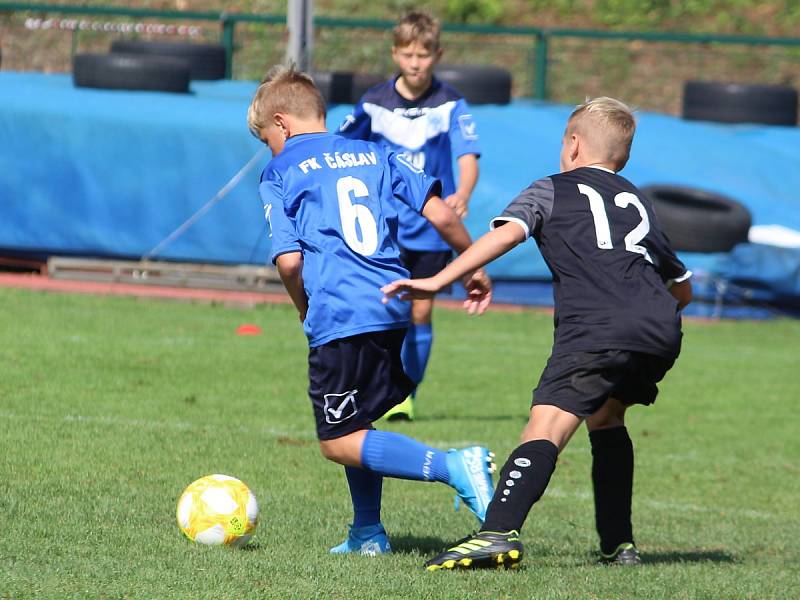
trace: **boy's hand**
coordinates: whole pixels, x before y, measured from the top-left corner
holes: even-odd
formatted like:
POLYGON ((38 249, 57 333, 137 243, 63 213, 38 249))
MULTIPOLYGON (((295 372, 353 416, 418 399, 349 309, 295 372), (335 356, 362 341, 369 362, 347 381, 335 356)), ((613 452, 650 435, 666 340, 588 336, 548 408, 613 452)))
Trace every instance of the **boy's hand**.
POLYGON ((467 216, 468 198, 456 192, 444 199, 444 202, 455 211, 458 216, 463 219, 467 216))
POLYGON ((434 297, 436 293, 440 291, 441 287, 434 282, 434 278, 425 278, 421 279, 403 279, 394 281, 380 288, 384 295, 382 301, 385 305, 391 298, 399 295, 400 300, 429 299, 434 297))
POLYGON ((492 297, 492 286, 490 278, 483 269, 477 269, 476 271, 464 277, 462 281, 464 287, 467 293, 467 297, 463 304, 463 308, 470 314, 483 314, 490 304, 492 297))

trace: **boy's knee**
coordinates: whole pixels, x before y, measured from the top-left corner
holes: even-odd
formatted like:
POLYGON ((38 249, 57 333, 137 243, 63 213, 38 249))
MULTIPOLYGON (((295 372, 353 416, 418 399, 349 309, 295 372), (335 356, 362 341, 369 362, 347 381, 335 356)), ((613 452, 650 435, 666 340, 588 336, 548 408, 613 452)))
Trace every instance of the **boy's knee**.
POLYGON ((335 440, 321 440, 319 443, 321 453, 326 459, 337 463, 341 462, 341 450, 335 440))
POLYGON ((605 415, 601 418, 596 418, 593 416, 587 419, 587 429, 590 431, 613 428, 624 426, 624 419, 621 418, 615 415, 605 415))
POLYGON ((327 440, 320 440, 320 449, 323 456, 327 459, 342 465, 361 467, 361 450, 366 431, 360 430, 341 437, 327 440))
POLYGON ((614 398, 609 398, 603 406, 594 414, 587 418, 587 429, 590 431, 619 427, 624 426, 624 416, 627 407, 614 398))

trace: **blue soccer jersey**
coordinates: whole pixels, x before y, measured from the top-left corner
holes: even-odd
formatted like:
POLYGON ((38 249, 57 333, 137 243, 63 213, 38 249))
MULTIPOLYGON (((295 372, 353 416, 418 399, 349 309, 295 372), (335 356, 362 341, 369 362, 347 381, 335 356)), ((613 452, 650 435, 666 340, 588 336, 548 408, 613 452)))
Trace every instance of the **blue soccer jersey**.
POLYGON ((304 329, 312 348, 333 340, 363 333, 407 327, 409 319, 409 303, 395 300, 383 305, 380 287, 395 279, 408 277, 408 271, 401 265, 397 240, 398 205, 419 214, 430 195, 440 193, 438 180, 426 175, 402 157, 370 142, 347 139, 326 133, 296 135, 288 139, 282 152, 269 163, 263 172, 259 189, 272 230, 272 263, 282 254, 301 251, 303 256, 303 282, 309 303, 304 329))
MULTIPOLYGON (((480 155, 478 134, 468 104, 456 90, 434 78, 428 91, 415 101, 407 100, 398 93, 395 87, 396 77, 368 90, 342 124, 338 134, 348 138, 375 141, 403 155, 416 166, 442 182, 442 196, 447 197, 454 192, 453 159, 468 154, 480 155)), ((450 249, 430 224, 418 214, 401 205, 399 234, 400 244, 405 248, 418 251, 444 251, 450 249)))

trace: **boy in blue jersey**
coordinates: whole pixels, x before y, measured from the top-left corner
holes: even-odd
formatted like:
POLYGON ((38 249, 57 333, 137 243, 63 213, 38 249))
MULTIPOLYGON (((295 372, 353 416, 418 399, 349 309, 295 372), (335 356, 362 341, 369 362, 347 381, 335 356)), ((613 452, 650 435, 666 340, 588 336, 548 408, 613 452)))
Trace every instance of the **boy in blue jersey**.
MULTIPOLYGON (((442 181, 442 196, 461 218, 465 216, 472 191, 478 179, 478 159, 480 152, 475 125, 467 103, 458 92, 434 77, 434 69, 442 54, 439 42, 440 23, 424 12, 414 11, 402 18, 395 28, 392 57, 400 72, 395 77, 367 91, 341 126, 338 134, 348 138, 375 141, 403 155, 418 168, 442 181), (455 186, 452 165, 454 156, 457 162, 459 173, 458 187, 455 186)), ((418 213, 401 204, 399 234, 402 261, 414 278, 429 277, 440 271, 452 256, 450 249, 432 225, 418 213)), ((414 299, 412 306, 412 319, 403 348, 403 363, 406 371, 417 386, 422 381, 431 351, 433 337, 432 322, 433 298, 414 299)), ((414 419, 414 404, 411 397, 386 414, 389 419, 414 419)))
MULTIPOLYGON (((344 466, 355 513, 347 539, 330 552, 378 554, 391 551, 380 517, 382 481, 384 476, 425 481, 438 481, 450 485, 481 521, 492 492, 490 452, 479 446, 446 452, 425 445, 406 436, 373 430, 372 423, 407 396, 414 384, 403 371, 400 353, 410 314, 403 302, 382 303, 380 287, 392 278, 409 276, 400 261, 397 239, 398 204, 422 213, 459 253, 472 242, 456 213, 439 198, 440 182, 424 174, 403 157, 370 142, 349 140, 326 132, 324 102, 309 76, 289 68, 275 68, 260 85, 247 112, 249 129, 270 147, 274 156, 263 172, 259 189, 272 228, 272 258, 300 316, 309 342, 309 394, 314 410, 321 451, 325 457, 344 466)), ((470 296, 465 304, 473 312, 483 312, 488 302, 484 292, 491 284, 480 268, 463 279, 470 296), (482 300, 472 304, 472 289, 482 300)))

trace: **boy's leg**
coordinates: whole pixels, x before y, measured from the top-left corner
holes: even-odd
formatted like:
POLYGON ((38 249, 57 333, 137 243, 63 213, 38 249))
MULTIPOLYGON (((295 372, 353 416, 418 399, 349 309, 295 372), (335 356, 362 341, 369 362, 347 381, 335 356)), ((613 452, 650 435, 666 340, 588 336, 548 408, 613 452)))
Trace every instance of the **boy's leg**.
POLYGON ((501 565, 514 566, 522 557, 522 546, 519 540, 519 532, 533 504, 541 498, 553 473, 559 451, 564 448, 582 421, 580 417, 551 405, 534 405, 531 410, 529 421, 522 435, 522 444, 514 450, 501 470, 496 489, 487 511, 486 518, 480 532, 427 562, 426 567, 430 570, 445 568, 465 567, 469 568, 501 565))
POLYGON ((567 444, 569 440, 583 419, 552 405, 534 405, 531 410, 529 420, 522 434, 522 444, 515 449, 501 470, 496 491, 487 513, 487 517, 482 530, 507 532, 513 530, 520 531, 530 509, 542 496, 554 471, 558 454, 567 444))
POLYGON ((476 446, 458 450, 443 451, 426 445, 412 438, 398 433, 373 430, 360 430, 333 440, 320 440, 321 451, 328 459, 347 466, 362 467, 375 474, 402 479, 443 482, 453 487, 471 511, 482 521, 492 493, 491 468, 491 454, 484 448, 476 446))
POLYGON ((389 540, 380 518, 382 487, 383 476, 357 467, 345 466, 345 472, 352 500, 354 517, 346 540, 329 551, 337 554, 346 553, 356 553, 368 555, 375 555, 391 552, 389 540))
MULTIPOLYGON (((417 387, 423 380, 432 349, 433 335, 432 323, 433 299, 412 300, 412 321, 408 328, 401 352, 402 362, 405 372, 417 387)), ((416 386, 408 398, 388 411, 384 417, 389 420, 414 420, 414 400, 416 396, 416 386)))
POLYGON ((594 495, 596 528, 600 539, 600 550, 604 561, 625 564, 638 564, 640 560, 634 544, 631 516, 634 466, 634 452, 632 443, 624 423, 625 406, 616 398, 610 398, 599 411, 586 420, 592 451, 592 480, 594 495))
MULTIPOLYGON (((410 379, 417 385, 423 380, 431 352, 433 337, 432 325, 433 299, 414 299, 412 303, 412 320, 405 339, 402 352, 403 366, 410 379)), ((417 392, 411 392, 413 396, 417 392)))
POLYGON ((628 406, 635 404, 649 405, 654 402, 658 393, 657 385, 674 363, 674 359, 638 353, 629 353, 624 372, 615 385, 609 398, 586 420, 592 449, 592 479, 594 492, 596 525, 600 541, 602 562, 618 564, 634 565, 642 563, 634 543, 631 515, 634 468, 634 449, 623 419, 628 406))
MULTIPOLYGON (((423 381, 432 349, 433 339, 432 318, 434 299, 412 300, 412 317, 402 349, 402 362, 406 373, 416 386, 423 381)), ((417 251, 401 249, 401 260, 409 271, 412 278, 423 278, 435 275, 445 267, 452 257, 452 251, 417 251)), ((385 416, 389 420, 401 419, 414 420, 414 404, 417 388, 415 388, 408 399, 388 411, 385 416)))

